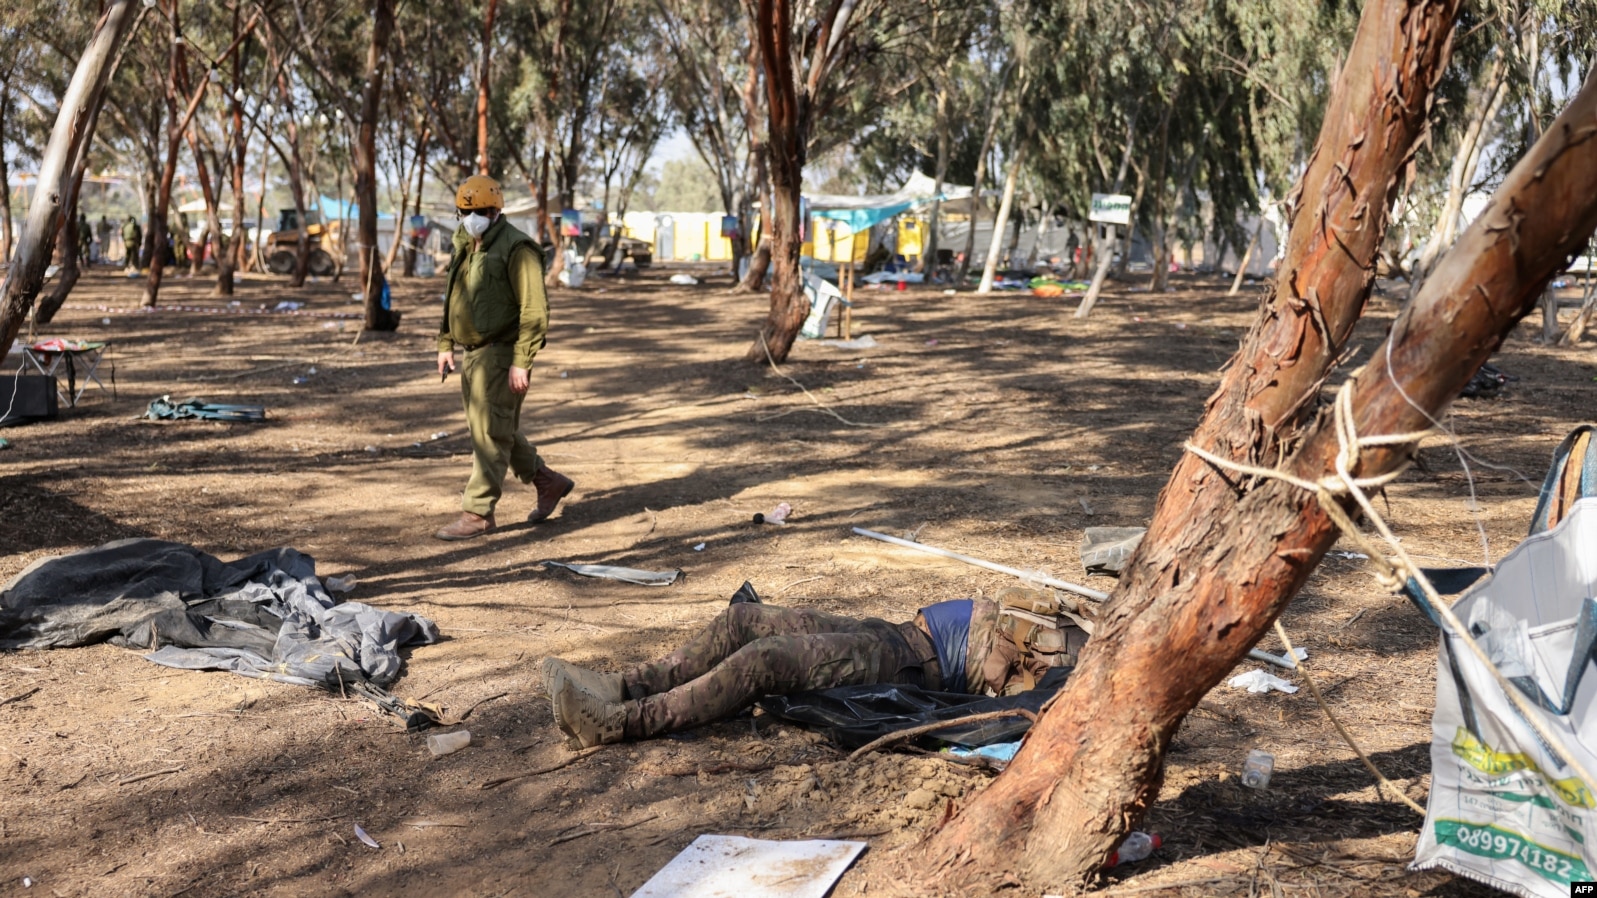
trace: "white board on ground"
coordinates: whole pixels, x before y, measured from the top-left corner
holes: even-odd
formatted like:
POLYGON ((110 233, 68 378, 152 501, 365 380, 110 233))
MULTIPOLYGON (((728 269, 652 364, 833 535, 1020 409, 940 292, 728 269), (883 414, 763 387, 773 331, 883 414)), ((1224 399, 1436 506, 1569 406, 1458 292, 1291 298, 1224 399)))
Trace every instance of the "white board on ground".
POLYGON ((632 898, 823 898, 865 847, 866 843, 828 840, 772 841, 717 835, 701 835, 633 894, 632 898))

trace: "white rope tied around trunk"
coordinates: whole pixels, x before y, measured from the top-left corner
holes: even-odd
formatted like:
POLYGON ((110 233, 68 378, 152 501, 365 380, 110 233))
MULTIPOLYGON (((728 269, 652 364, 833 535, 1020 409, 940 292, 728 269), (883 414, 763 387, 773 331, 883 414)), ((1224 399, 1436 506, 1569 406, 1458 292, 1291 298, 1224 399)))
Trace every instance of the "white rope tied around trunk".
MULTIPOLYGON (((1548 748, 1576 773, 1586 788, 1597 794, 1597 781, 1535 712, 1532 703, 1502 674, 1411 558, 1371 503, 1364 490, 1383 486, 1399 477, 1406 466, 1376 477, 1356 478, 1351 473, 1366 447, 1415 445, 1438 432, 1434 429, 1400 434, 1363 436, 1358 433, 1352 410, 1352 391, 1360 372, 1355 372, 1338 390, 1333 407, 1339 450, 1335 459, 1335 472, 1312 482, 1275 469, 1229 461, 1187 442, 1185 448, 1214 466, 1250 476, 1278 480, 1314 493, 1320 506, 1344 534, 1369 557, 1378 580, 1393 593, 1401 591, 1409 579, 1418 584, 1427 605, 1489 671, 1525 721, 1548 748), (1338 496, 1351 497, 1394 555, 1382 555, 1379 544, 1360 528, 1337 501, 1338 496)), ((1390 785, 1338 723, 1337 730, 1378 778, 1390 785)), ((1337 724, 1323 700, 1319 706, 1337 724)), ((1399 386, 1399 393, 1414 406, 1399 386)), ((1418 807, 1398 793, 1411 807, 1418 807)), ((1318 689, 1310 689, 1320 701, 1318 689)), ((1285 642, 1285 629, 1278 630, 1285 642)))

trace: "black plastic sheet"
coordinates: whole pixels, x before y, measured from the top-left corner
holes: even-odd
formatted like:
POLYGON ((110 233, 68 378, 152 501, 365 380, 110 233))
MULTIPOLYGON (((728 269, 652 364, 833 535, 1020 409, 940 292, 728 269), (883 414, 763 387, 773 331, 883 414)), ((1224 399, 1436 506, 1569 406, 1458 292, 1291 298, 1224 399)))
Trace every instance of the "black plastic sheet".
MULTIPOLYGON (((932 691, 906 684, 883 684, 851 686, 764 698, 758 704, 764 711, 785 720, 818 730, 844 749, 855 749, 890 733, 943 720, 951 720, 985 712, 1021 708, 1035 712, 1064 685, 1072 668, 1054 668, 1032 689, 1015 695, 994 697, 932 691)), ((928 744, 945 743, 971 748, 1016 740, 1032 726, 1028 718, 1017 716, 957 726, 932 732, 919 740, 928 744)))

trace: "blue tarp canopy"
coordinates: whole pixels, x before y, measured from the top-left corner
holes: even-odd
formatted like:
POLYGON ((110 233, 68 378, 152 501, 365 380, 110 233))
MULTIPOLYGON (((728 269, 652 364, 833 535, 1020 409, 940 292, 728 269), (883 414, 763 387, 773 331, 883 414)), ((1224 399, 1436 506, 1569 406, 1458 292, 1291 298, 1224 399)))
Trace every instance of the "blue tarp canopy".
MULTIPOLYGON (((972 196, 973 188, 945 185, 940 193, 935 190, 936 185, 933 179, 917 171, 909 179, 899 190, 891 194, 855 196, 845 195, 810 195, 806 197, 813 217, 842 223, 850 234, 866 230, 876 224, 915 208, 938 201, 965 200, 972 196)), ((839 232, 838 237, 847 236, 839 232)))
MULTIPOLYGON (((322 195, 320 199, 320 213, 324 221, 330 222, 343 218, 353 220, 358 218, 358 204, 351 202, 341 202, 333 198, 322 195)), ((393 220, 394 214, 378 212, 378 220, 393 220)))

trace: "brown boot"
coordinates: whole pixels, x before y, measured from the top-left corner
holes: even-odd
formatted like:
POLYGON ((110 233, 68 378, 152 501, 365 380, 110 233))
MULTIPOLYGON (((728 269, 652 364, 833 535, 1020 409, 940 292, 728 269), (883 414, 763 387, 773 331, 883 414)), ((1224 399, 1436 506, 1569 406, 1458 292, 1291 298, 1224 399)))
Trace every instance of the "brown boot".
POLYGON ((570 746, 578 749, 623 741, 626 712, 625 704, 610 702, 579 687, 570 681, 564 681, 554 699, 557 720, 561 730, 570 737, 570 746))
POLYGON ((470 539, 486 533, 494 529, 495 525, 492 513, 485 517, 468 512, 462 512, 461 516, 454 522, 435 533, 435 537, 442 540, 454 541, 470 539))
POLYGON ((536 523, 546 519, 553 513, 559 503, 574 488, 574 481, 546 467, 541 465, 533 477, 532 483, 536 490, 538 502, 537 507, 527 518, 528 523, 536 523))
POLYGON ((540 665, 546 691, 552 700, 555 723, 564 731, 569 732, 568 724, 563 715, 561 704, 557 697, 569 686, 583 689, 607 702, 618 703, 625 700, 622 674, 597 672, 582 668, 555 657, 548 657, 540 665))

